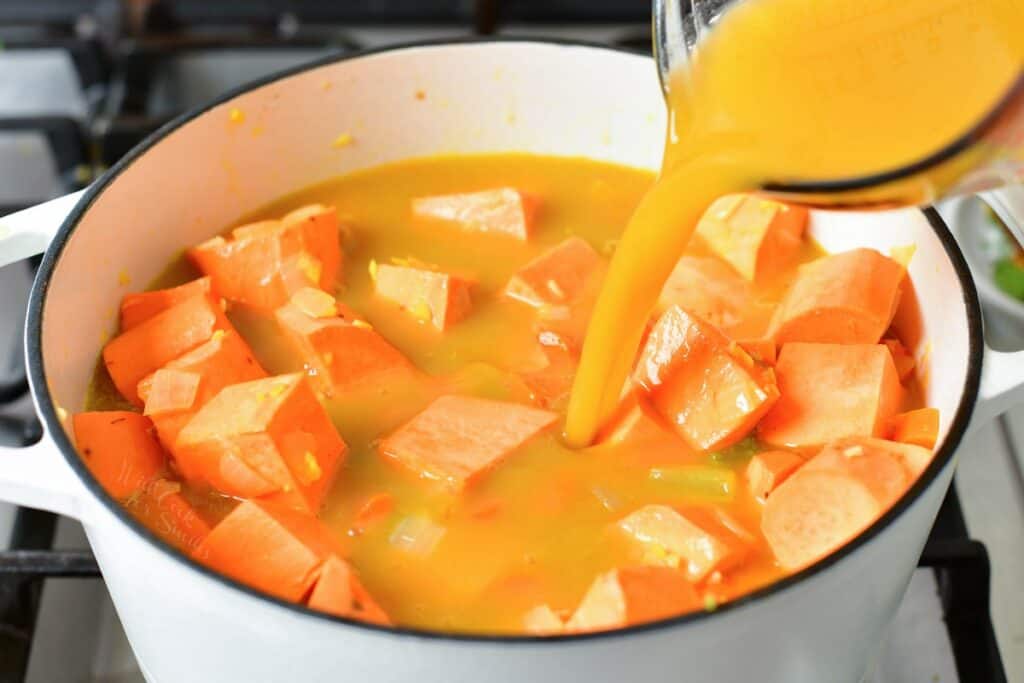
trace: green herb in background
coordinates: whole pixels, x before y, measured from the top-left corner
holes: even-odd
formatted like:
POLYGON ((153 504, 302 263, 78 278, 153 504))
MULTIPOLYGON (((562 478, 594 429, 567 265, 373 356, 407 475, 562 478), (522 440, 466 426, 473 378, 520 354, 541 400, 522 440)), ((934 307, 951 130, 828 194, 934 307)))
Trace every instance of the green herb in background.
POLYGON ((1018 299, 1024 300, 1024 266, 1017 259, 1011 258, 1006 258, 995 263, 993 276, 996 284, 999 288, 1008 294, 1018 299))

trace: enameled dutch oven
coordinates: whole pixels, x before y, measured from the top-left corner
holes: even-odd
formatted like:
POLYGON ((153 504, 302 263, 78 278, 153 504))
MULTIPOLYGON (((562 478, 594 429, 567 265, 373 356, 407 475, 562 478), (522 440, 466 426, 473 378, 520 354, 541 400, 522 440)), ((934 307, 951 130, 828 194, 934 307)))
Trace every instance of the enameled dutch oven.
POLYGON ((253 84, 174 121, 138 146, 82 195, 63 198, 0 221, 0 264, 46 250, 31 297, 26 330, 27 363, 36 407, 47 433, 33 448, 0 451, 0 498, 81 519, 139 663, 150 683, 210 682, 377 681, 498 682, 635 681, 853 683, 865 677, 903 594, 954 470, 955 450, 975 413, 975 424, 1015 399, 1024 380, 1024 358, 985 350, 975 289, 956 246, 935 211, 914 209, 866 214, 814 212, 810 232, 827 250, 918 245, 910 267, 918 298, 927 356, 927 402, 942 411, 940 444, 931 467, 896 505, 852 543, 803 571, 708 613, 696 613, 614 632, 549 638, 474 636, 371 626, 317 613, 260 594, 206 569, 159 541, 109 497, 78 459, 67 416, 80 409, 102 344, 116 328, 118 301, 129 290, 142 288, 183 248, 210 237, 268 200, 346 172, 405 158, 454 153, 522 152, 588 158, 657 170, 665 127, 665 109, 651 58, 592 46, 528 40, 415 45, 335 58, 253 84), (339 150, 330 144, 342 133, 351 133, 354 143, 339 150))

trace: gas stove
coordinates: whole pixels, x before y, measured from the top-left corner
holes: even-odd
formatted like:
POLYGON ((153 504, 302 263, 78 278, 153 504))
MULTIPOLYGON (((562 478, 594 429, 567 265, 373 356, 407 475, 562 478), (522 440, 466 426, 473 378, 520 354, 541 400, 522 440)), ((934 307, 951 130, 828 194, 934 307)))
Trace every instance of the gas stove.
MULTIPOLYGON (((264 0, 240 4, 196 0, 4 0, 0 10, 0 196, 0 215, 81 187, 171 117, 245 81, 321 56, 416 40, 494 34, 577 39, 650 51, 649 7, 635 0, 440 0, 430 3, 408 0, 264 0)), ((1024 679, 1024 533, 1024 483, 1013 424, 1024 424, 1024 410, 976 431, 962 446, 956 483, 947 497, 870 681, 879 683, 930 682, 998 683, 1024 679)), ((72 681, 118 683, 142 680, 79 524, 50 514, 0 504, 0 683, 72 681)), ((32 412, 21 357, 20 331, 34 263, 25 261, 0 270, 0 444, 30 443, 41 434, 32 412)))

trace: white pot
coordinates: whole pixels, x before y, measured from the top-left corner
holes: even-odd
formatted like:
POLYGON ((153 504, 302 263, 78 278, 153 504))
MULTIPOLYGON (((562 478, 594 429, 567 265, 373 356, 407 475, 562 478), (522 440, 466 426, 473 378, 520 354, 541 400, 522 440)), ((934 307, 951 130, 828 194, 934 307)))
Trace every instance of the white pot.
POLYGON ((75 516, 82 521, 134 651, 150 682, 433 681, 443 682, 688 681, 857 682, 866 673, 896 610, 954 470, 954 453, 979 398, 978 415, 989 416, 1017 394, 1024 377, 1024 358, 984 350, 978 304, 966 267, 936 213, 911 210, 869 214, 814 213, 811 232, 828 250, 917 244, 911 269, 931 350, 927 402, 942 411, 941 444, 933 463, 903 499, 860 537, 826 559, 793 576, 710 613, 694 614, 612 633, 543 639, 474 637, 380 628, 318 614, 256 593, 202 567, 155 539, 106 495, 79 460, 65 426, 66 414, 80 409, 103 339, 115 329, 117 305, 124 292, 150 281, 179 249, 209 237, 267 200, 345 172, 398 159, 432 154, 513 151, 592 158, 656 170, 666 117, 651 59, 597 47, 533 42, 473 42, 412 46, 332 60, 256 84, 174 122, 136 148, 80 198, 64 198, 0 223, 0 263, 48 248, 31 297, 26 333, 27 360, 36 406, 47 430, 43 441, 29 450, 0 452, 0 498, 75 516), (355 138, 352 146, 335 150, 330 143, 345 131, 355 138), (231 123, 233 107, 244 113, 244 124, 231 123))

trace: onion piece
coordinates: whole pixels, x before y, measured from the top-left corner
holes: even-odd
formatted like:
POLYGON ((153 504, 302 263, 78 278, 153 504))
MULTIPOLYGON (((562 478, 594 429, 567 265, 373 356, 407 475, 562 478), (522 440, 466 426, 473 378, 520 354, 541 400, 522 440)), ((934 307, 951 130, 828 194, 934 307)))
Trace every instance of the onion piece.
POLYGON ((410 516, 404 518, 397 523, 389 538, 389 543, 402 551, 425 557, 432 553, 446 532, 446 528, 437 524, 425 516, 410 516))

